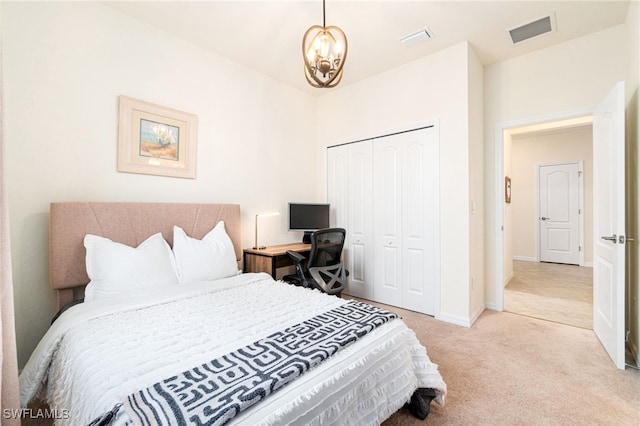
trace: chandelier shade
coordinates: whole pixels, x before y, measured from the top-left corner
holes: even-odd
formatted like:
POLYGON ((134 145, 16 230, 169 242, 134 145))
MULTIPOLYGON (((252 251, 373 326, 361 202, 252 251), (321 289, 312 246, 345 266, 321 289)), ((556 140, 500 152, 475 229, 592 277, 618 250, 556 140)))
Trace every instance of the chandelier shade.
POLYGON ((302 46, 305 66, 305 76, 307 80, 312 86, 320 88, 328 88, 336 86, 340 81, 342 77, 342 73, 347 53, 347 40, 343 31, 339 28, 335 26, 326 26, 323 0, 323 26, 315 25, 309 28, 304 34, 302 46))

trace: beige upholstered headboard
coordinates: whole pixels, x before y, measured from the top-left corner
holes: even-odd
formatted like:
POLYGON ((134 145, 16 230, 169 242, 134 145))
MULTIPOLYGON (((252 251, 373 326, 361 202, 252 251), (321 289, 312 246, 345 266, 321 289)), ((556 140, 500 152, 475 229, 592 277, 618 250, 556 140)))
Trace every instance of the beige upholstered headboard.
POLYGON ((50 286, 58 292, 58 307, 84 296, 84 287, 90 282, 86 272, 84 238, 88 233, 108 238, 117 242, 136 247, 152 234, 161 232, 171 246, 173 243, 173 225, 180 226, 191 237, 201 239, 220 221, 224 221, 226 230, 234 245, 237 261, 241 258, 241 239, 240 206, 235 204, 140 203, 120 202, 62 202, 51 203, 49 236, 50 286))

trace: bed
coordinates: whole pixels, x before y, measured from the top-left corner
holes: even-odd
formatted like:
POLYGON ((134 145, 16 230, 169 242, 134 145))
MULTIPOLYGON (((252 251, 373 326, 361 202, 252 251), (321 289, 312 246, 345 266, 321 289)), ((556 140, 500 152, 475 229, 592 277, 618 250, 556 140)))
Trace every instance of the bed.
POLYGON ((84 425, 97 419, 113 417, 110 424, 176 424, 178 416, 187 424, 319 424, 379 424, 406 404, 418 417, 426 417, 431 399, 443 405, 447 385, 414 334, 393 312, 280 282, 263 273, 240 273, 237 266, 241 257, 240 207, 231 204, 105 203, 73 202, 50 204, 50 284, 57 292, 60 312, 20 373, 21 405, 40 397, 57 416, 55 424, 84 425), (166 401, 151 392, 176 393, 166 401), (141 266, 138 256, 142 258, 154 266, 141 266), (238 375, 251 375, 239 382, 238 375))

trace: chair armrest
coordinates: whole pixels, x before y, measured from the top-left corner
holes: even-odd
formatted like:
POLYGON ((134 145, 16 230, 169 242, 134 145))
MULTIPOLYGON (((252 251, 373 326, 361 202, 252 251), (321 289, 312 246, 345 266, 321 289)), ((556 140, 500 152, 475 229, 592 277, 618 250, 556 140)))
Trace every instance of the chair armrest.
POLYGON ((306 257, 297 252, 289 250, 288 249, 287 253, 294 263, 295 265, 300 264, 306 260, 306 257))
POLYGON ((288 250, 287 253, 292 260, 294 264, 297 276, 300 283, 303 287, 308 287, 309 284, 305 276, 305 269, 302 264, 306 261, 306 257, 295 251, 288 250))

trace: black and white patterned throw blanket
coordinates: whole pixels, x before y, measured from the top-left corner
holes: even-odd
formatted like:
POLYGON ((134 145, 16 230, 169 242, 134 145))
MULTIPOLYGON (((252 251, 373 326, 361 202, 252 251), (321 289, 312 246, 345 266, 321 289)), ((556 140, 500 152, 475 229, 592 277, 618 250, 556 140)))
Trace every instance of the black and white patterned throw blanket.
POLYGON ((339 307, 313 317, 232 352, 129 395, 124 405, 135 424, 148 425, 222 425, 237 415, 376 328, 398 316, 391 312, 363 303, 351 300, 339 307))

